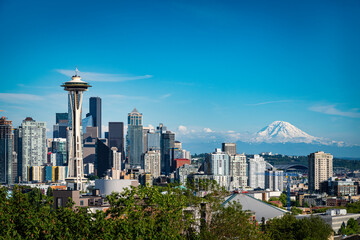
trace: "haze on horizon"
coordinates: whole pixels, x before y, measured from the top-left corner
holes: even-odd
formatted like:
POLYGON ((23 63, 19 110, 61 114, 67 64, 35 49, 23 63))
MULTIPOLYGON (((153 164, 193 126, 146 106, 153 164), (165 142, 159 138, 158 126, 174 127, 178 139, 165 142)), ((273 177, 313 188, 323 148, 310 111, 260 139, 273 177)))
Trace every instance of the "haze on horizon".
POLYGON ((60 85, 69 80, 77 64, 82 78, 93 86, 84 96, 83 116, 88 112, 88 97, 98 96, 103 99, 103 122, 105 127, 109 121, 126 121, 127 114, 135 107, 144 115, 144 124, 157 126, 160 122, 186 139, 186 135, 214 133, 215 138, 218 134, 253 133, 278 120, 289 122, 310 135, 353 144, 360 144, 360 68, 360 1, 159 1, 104 1, 15 1, 5 0, 0 2, 0 31, 4 37, 0 38, 0 67, 2 75, 0 94, 0 109, 4 110, 3 114, 17 127, 28 115, 39 121, 45 121, 50 131, 55 121, 55 112, 67 112, 67 97, 60 85))

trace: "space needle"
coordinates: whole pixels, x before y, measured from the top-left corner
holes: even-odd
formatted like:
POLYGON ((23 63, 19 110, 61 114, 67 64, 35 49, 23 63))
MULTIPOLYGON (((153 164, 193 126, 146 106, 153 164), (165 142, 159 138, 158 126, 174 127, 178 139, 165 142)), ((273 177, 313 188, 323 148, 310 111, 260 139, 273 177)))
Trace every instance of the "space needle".
POLYGON ((76 68, 74 77, 73 75, 72 80, 64 83, 62 86, 66 92, 68 91, 70 105, 71 109, 72 129, 72 136, 70 139, 71 142, 69 151, 68 168, 66 180, 68 186, 73 190, 83 190, 83 184, 85 181, 83 169, 83 164, 82 147, 80 125, 81 127, 81 120, 83 92, 88 90, 88 88, 92 86, 81 80, 80 76, 78 76, 78 69, 76 68))

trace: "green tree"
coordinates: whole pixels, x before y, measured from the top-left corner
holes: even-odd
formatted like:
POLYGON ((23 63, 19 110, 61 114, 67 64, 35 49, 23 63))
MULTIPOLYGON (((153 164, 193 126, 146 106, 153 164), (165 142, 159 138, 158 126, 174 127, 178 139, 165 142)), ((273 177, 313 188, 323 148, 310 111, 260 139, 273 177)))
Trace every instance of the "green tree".
POLYGON ((291 210, 292 214, 297 215, 302 214, 302 210, 296 207, 292 207, 291 210))
POLYGON ((242 208, 240 204, 236 202, 230 203, 227 207, 223 207, 212 216, 211 223, 206 230, 201 232, 201 239, 269 239, 261 231, 261 229, 254 223, 250 221, 250 213, 242 211, 242 208))
POLYGON ((47 190, 47 191, 46 195, 50 197, 54 196, 53 195, 53 190, 50 186, 47 190))
POLYGON ((355 234, 360 233, 360 229, 358 223, 354 218, 350 218, 347 223, 347 228, 351 229, 354 235, 355 234))
POLYGON ((293 240, 307 239, 310 240, 325 240, 329 237, 332 232, 331 227, 327 224, 319 217, 307 217, 297 220, 294 215, 287 214, 281 218, 277 218, 269 221, 266 227, 266 234, 271 238, 269 239, 280 240, 284 239, 293 240))
POLYGON ((346 228, 344 223, 342 225, 339 231, 339 234, 347 235, 351 235, 355 234, 360 233, 360 229, 358 224, 356 220, 354 218, 350 218, 347 223, 346 228))
POLYGON ((287 206, 287 197, 286 193, 282 193, 279 198, 279 199, 281 202, 284 208, 285 207, 287 206))
POLYGON ((348 204, 346 208, 349 213, 360 213, 360 201, 356 201, 358 202, 350 203, 348 204))

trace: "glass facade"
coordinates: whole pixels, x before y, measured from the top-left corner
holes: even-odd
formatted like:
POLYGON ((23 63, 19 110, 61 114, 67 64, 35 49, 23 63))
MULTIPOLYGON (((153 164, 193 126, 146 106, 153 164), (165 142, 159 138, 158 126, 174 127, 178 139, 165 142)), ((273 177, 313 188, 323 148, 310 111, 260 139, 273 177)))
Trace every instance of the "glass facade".
POLYGON ((57 153, 56 160, 56 166, 62 166, 67 163, 67 142, 65 138, 54 138, 52 144, 52 151, 53 153, 57 153))
POLYGON ((121 152, 121 156, 122 160, 125 159, 124 149, 124 123, 122 122, 109 122, 109 130, 108 134, 109 144, 110 148, 115 147, 118 149, 118 152, 121 152))
POLYGON ((89 107, 90 111, 88 115, 87 116, 91 115, 93 119, 93 125, 94 127, 98 127, 98 135, 101 139, 102 135, 102 133, 101 129, 102 125, 101 112, 101 98, 99 97, 90 97, 89 102, 89 107))
POLYGON ((86 133, 86 128, 88 127, 92 127, 94 126, 93 122, 93 118, 92 115, 90 115, 88 116, 82 120, 82 125, 83 133, 86 133))
POLYGON ((155 131, 157 132, 151 132, 147 133, 147 151, 154 150, 160 150, 160 141, 161 135, 159 131, 155 131))
POLYGON ((127 151, 128 161, 131 167, 136 167, 141 166, 141 162, 143 151, 143 128, 142 124, 143 120, 142 118, 142 114, 138 112, 136 108, 132 111, 132 112, 128 114, 128 123, 127 144, 127 151))

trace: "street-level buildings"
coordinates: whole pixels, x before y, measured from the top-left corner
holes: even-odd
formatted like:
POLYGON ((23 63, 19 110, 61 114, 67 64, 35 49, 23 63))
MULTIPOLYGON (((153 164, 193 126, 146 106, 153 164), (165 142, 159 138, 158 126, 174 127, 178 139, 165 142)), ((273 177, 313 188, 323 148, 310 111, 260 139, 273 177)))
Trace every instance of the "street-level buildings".
POLYGON ((331 196, 336 196, 340 197, 345 196, 354 196, 358 195, 358 185, 356 185, 354 181, 351 179, 343 178, 345 179, 339 179, 335 177, 331 177, 326 181, 322 182, 320 188, 321 191, 326 193, 331 196))
POLYGON ((186 164, 176 169, 175 180, 176 178, 177 183, 182 184, 180 185, 185 185, 188 179, 188 177, 190 174, 194 174, 198 173, 198 167, 192 165, 186 164))

